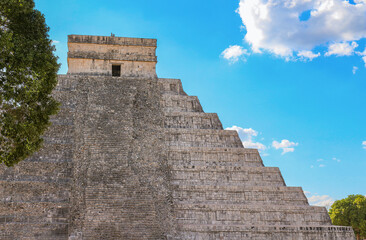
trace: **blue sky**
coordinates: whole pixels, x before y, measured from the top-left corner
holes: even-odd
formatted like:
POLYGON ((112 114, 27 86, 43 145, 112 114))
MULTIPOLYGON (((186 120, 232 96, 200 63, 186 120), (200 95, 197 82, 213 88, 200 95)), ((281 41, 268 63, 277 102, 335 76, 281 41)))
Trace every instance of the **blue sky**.
POLYGON ((224 127, 238 130, 246 146, 255 146, 261 148, 261 155, 266 166, 279 166, 288 186, 302 186, 313 204, 327 205, 334 200, 343 198, 350 194, 366 194, 366 146, 361 145, 366 139, 366 50, 366 0, 347 2, 336 0, 323 1, 317 0, 302 1, 292 0, 281 0, 272 5, 264 0, 241 0, 239 9, 239 1, 205 0, 166 1, 136 0, 132 1, 68 0, 59 1, 35 0, 37 9, 44 13, 62 65, 60 73, 67 73, 67 34, 104 35, 108 36, 113 32, 116 36, 158 38, 157 54, 158 58, 157 73, 159 77, 180 78, 187 93, 198 96, 205 111, 218 113, 224 127))

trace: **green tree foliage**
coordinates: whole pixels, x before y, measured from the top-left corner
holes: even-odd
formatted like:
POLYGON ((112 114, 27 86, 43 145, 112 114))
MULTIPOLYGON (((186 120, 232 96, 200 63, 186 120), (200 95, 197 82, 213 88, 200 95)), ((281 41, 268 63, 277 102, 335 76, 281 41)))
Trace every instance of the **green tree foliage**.
POLYGON ((55 49, 49 37, 48 33, 49 29, 45 23, 45 19, 42 13, 34 9, 35 3, 31 0, 0 0, 0 164, 5 164, 7 166, 12 166, 22 160, 29 156, 40 148, 42 143, 42 135, 50 124, 49 119, 50 115, 57 113, 59 104, 54 100, 50 94, 57 83, 57 73, 59 66, 57 59, 53 53, 55 49))
POLYGON ((329 214, 333 224, 335 225, 348 226, 352 226, 357 237, 357 239, 361 239, 361 237, 366 238, 366 197, 362 195, 349 195, 347 198, 340 200, 335 201, 329 210, 329 214))

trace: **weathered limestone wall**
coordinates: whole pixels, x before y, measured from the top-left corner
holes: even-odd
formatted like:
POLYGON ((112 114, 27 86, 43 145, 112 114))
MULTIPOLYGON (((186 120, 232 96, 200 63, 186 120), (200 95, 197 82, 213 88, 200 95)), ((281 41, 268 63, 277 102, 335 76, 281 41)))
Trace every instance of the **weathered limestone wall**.
POLYGON ((54 95, 62 104, 60 113, 52 119, 53 125, 45 136, 45 145, 41 151, 14 168, 0 168, 0 240, 30 239, 38 240, 117 239, 165 239, 174 232, 174 220, 172 216, 172 191, 170 185, 171 170, 168 166, 163 133, 164 116, 160 106, 161 93, 156 78, 147 79, 61 75, 54 95))
POLYGON ((71 79, 77 83, 76 87, 77 91, 75 123, 78 127, 75 133, 75 146, 72 193, 69 231, 70 239, 164 239, 172 229, 171 207, 170 203, 171 193, 169 188, 170 178, 170 171, 167 165, 163 139, 160 135, 163 125, 163 115, 159 105, 160 97, 157 79, 130 79, 124 78, 65 76, 60 78, 71 79))
POLYGON ((351 227, 334 227, 325 208, 310 206, 301 188, 297 187, 287 187, 279 169, 275 167, 265 167, 257 150, 244 148, 237 132, 224 130, 217 114, 205 113, 197 97, 186 95, 179 79, 157 79, 154 68, 156 61, 155 54, 156 40, 72 35, 69 38, 69 57, 70 71, 76 74, 61 75, 54 96, 62 103, 61 110, 52 120, 53 124, 45 136, 45 144, 41 151, 13 168, 0 167, 0 240, 68 240, 131 239, 203 240, 212 239, 235 240, 243 239, 258 240, 354 240, 354 235, 351 227), (133 64, 123 70, 122 77, 110 77, 111 64, 115 62, 133 64), (146 68, 134 68, 146 64, 146 68))
POLYGON ((338 240, 355 239, 353 232, 348 228, 332 226, 333 227, 307 227, 285 226, 245 226, 247 225, 217 226, 213 227, 209 225, 201 225, 197 227, 196 225, 185 225, 181 230, 185 240, 205 240, 209 239, 232 240, 236 239, 240 240, 244 239, 247 240, 338 240))
POLYGON ((44 141, 43 148, 31 157, 20 163, 14 167, 8 168, 4 166, 0 166, 0 240, 38 239, 47 240, 64 240, 68 238, 68 225, 70 214, 70 209, 71 187, 73 179, 73 160, 75 139, 74 136, 76 127, 74 123, 75 115, 75 91, 74 82, 65 83, 61 81, 53 93, 56 99, 62 103, 61 108, 57 116, 52 117, 52 125, 44 136, 44 141))
POLYGON ((297 239, 310 240, 350 240, 355 238, 351 228, 332 226, 326 208, 310 206, 301 188, 297 187, 287 187, 279 169, 275 167, 264 167, 257 149, 244 149, 236 131, 223 130, 217 115, 204 112, 198 98, 194 96, 188 96, 183 90, 179 80, 169 79, 159 79, 163 95, 161 103, 165 116, 165 141, 168 148, 168 161, 171 167, 172 176, 174 214, 177 221, 177 239, 190 239, 195 240, 218 239, 232 240, 246 239, 257 240, 278 239, 293 240, 297 239))
POLYGON ((157 58, 156 59, 155 53, 156 45, 146 46, 122 45, 109 45, 90 43, 84 42, 80 43, 70 42, 69 40, 68 45, 69 52, 68 57, 78 58, 78 57, 94 59, 124 60, 127 61, 145 61, 156 62, 157 58))
POLYGON ((143 76, 150 77, 148 78, 154 77, 155 73, 155 63, 151 62, 126 61, 104 59, 106 60, 94 59, 72 58, 68 59, 69 68, 68 73, 72 74, 93 75, 112 76, 112 70, 111 66, 114 64, 121 64, 121 76, 134 77, 141 77, 141 72, 144 72, 143 76))
POLYGON ((156 71, 155 67, 157 60, 155 53, 156 47, 156 39, 123 38, 119 37, 82 36, 80 35, 69 35, 68 42, 68 46, 69 50, 68 55, 68 74, 99 75, 112 75, 112 64, 116 64, 121 65, 121 76, 132 77, 147 77, 149 78, 156 77, 156 71))

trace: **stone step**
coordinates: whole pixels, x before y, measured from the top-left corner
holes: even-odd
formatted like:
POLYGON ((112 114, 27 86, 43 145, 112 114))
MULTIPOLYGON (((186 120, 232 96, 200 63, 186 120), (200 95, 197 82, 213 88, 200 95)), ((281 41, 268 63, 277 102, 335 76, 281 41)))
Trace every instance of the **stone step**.
POLYGON ((78 81, 72 81, 72 79, 66 78, 58 78, 58 83, 56 87, 52 93, 52 95, 57 101, 61 103, 60 109, 57 114, 58 115, 51 116, 51 122, 67 121, 68 120, 74 117, 74 114, 76 106, 76 82, 78 81))
POLYGON ((65 184, 61 184, 56 182, 52 183, 48 182, 19 181, 18 181, 0 181, 0 201, 3 202, 52 202, 57 203, 68 202, 70 197, 70 193, 68 189, 65 184))
POLYGON ((50 177, 40 176, 26 175, 23 175, 19 176, 0 176, 0 180, 2 181, 25 182, 31 182, 34 184, 36 184, 40 182, 45 183, 51 183, 64 184, 66 185, 70 183, 71 181, 71 179, 70 178, 50 177))
POLYGON ((40 162, 32 161, 23 161, 13 167, 0 167, 0 179, 7 179, 11 180, 12 179, 16 180, 27 179, 53 179, 53 180, 70 178, 72 175, 72 162, 48 162, 44 161, 40 162))
MULTIPOLYGON (((185 180, 188 185, 191 183, 196 183, 200 185, 207 183, 215 183, 219 185, 223 183, 232 184, 235 186, 245 185, 247 183, 254 183, 257 185, 248 185, 251 186, 258 186, 258 183, 275 183, 282 184, 279 186, 285 186, 285 184, 280 171, 277 167, 203 167, 185 168, 173 165, 171 170, 172 176, 173 181, 181 181, 183 185, 185 180)), ((262 185, 266 187, 266 184, 262 185)))
POLYGON ((176 186, 178 185, 183 186, 188 188, 195 185, 200 186, 233 186, 244 187, 263 186, 267 186, 282 187, 286 185, 279 172, 275 173, 268 173, 266 174, 258 173, 238 172, 230 174, 220 173, 211 172, 211 173, 206 172, 202 173, 196 173, 178 172, 174 171, 172 174, 173 179, 171 183, 176 186))
POLYGON ((72 141, 71 139, 73 138, 75 129, 73 125, 54 124, 45 132, 45 133, 43 137, 46 143, 48 139, 61 140, 65 139, 64 140, 68 139, 68 140, 72 141))
POLYGON ((264 166, 258 151, 257 149, 241 148, 236 148, 200 147, 175 147, 171 146, 168 151, 168 162, 173 165, 183 166, 187 167, 198 166, 240 166, 257 167, 264 166))
POLYGON ((55 203, 51 202, 0 202, 0 213, 1 211, 0 220, 5 218, 6 223, 50 223, 54 222, 61 223, 67 223, 69 210, 69 203, 63 203, 59 202, 55 203))
POLYGON ((72 101, 68 101, 70 102, 62 103, 61 102, 60 110, 66 109, 71 112, 75 112, 76 110, 76 103, 72 101))
POLYGON ((0 219, 0 239, 3 240, 63 240, 68 239, 68 223, 50 222, 43 223, 35 222, 31 222, 34 220, 30 217, 29 222, 6 222, 8 219, 0 219), (6 221, 1 223, 2 220, 6 221))
POLYGON ((55 143, 43 143, 43 145, 41 149, 30 157, 23 161, 24 162, 38 162, 36 163, 42 162, 63 163, 72 162, 73 153, 73 149, 74 145, 73 144, 55 143))
POLYGON ((173 128, 169 129, 165 129, 165 141, 167 146, 180 147, 215 147, 238 148, 243 148, 242 143, 236 131, 230 130, 225 130, 203 129, 186 129, 173 128))
MULTIPOLYGON (((50 117, 50 121, 52 124, 50 128, 51 128, 55 125, 68 125, 73 126, 74 124, 75 118, 73 113, 76 112, 72 109, 68 108, 60 108, 60 109, 57 114, 50 117)), ((47 132, 46 133, 47 135, 47 132)))
POLYGON ((238 224, 225 225, 217 224, 199 224, 201 225, 193 224, 180 225, 180 233, 184 238, 186 240, 205 240, 210 239, 231 240, 236 239, 267 240, 322 240, 326 239, 333 240, 354 239, 353 231, 351 227, 324 225, 301 225, 297 226, 283 225, 276 225, 246 224, 248 225, 238 224))
POLYGON ((163 94, 180 95, 187 95, 184 91, 182 85, 182 83, 180 79, 175 79, 159 78, 158 81, 161 91, 163 94))
POLYGON ((163 96, 162 94, 161 104, 163 111, 168 112, 203 112, 203 110, 198 98, 196 96, 192 96, 174 95, 164 94, 163 96))
MULTIPOLYGON (((180 204, 218 204, 216 203, 223 204, 244 204, 242 205, 251 204, 259 204, 263 206, 274 205, 279 205, 288 206, 286 205, 301 206, 308 205, 308 202, 305 200, 291 199, 287 200, 281 199, 275 199, 271 201, 269 200, 244 200, 240 198, 233 198, 233 196, 237 196, 237 194, 227 194, 228 198, 226 199, 207 199, 204 197, 198 197, 205 193, 199 193, 197 194, 190 194, 189 197, 194 197, 194 199, 183 199, 180 194, 179 197, 175 197, 173 198, 175 203, 180 204)), ((216 196, 213 197, 209 196, 206 198, 215 198, 216 196)), ((221 196, 225 195, 225 193, 222 193, 221 196)), ((223 198, 225 197, 220 197, 223 198)))
POLYGON ((258 181, 241 181, 243 182, 238 181, 232 182, 234 181, 223 181, 201 180, 173 180, 172 179, 171 184, 175 186, 182 185, 185 187, 189 187, 197 185, 198 186, 204 186, 208 185, 213 186, 225 186, 223 187, 230 186, 250 187, 257 186, 267 186, 282 187, 286 185, 281 181, 280 180, 276 181, 264 181, 266 180, 258 181))
POLYGON ((266 225, 330 225, 331 223, 327 210, 323 207, 319 207, 306 205, 301 206, 287 205, 236 204, 185 204, 175 203, 175 209, 177 212, 177 219, 179 224, 217 224, 222 225, 241 224, 254 223, 266 225))
POLYGON ((178 186, 173 193, 173 197, 180 203, 188 203, 195 204, 212 203, 253 204, 261 204, 266 205, 270 204, 281 205, 309 205, 306 197, 300 187, 283 187, 261 186, 248 187, 234 186, 228 186, 224 187, 220 186, 202 185, 200 186, 178 186))
POLYGON ((79 79, 79 76, 73 75, 58 75, 58 82, 53 92, 64 91, 74 91, 77 89, 77 85, 78 83, 77 79, 79 79))
POLYGON ((63 105, 68 105, 77 103, 76 102, 76 95, 75 97, 76 91, 71 90, 67 90, 67 88, 63 88, 52 92, 52 96, 63 105))
POLYGON ((164 123, 164 127, 167 128, 180 128, 201 129, 223 129, 222 125, 216 113, 212 113, 190 112, 167 112, 165 115, 164 123))

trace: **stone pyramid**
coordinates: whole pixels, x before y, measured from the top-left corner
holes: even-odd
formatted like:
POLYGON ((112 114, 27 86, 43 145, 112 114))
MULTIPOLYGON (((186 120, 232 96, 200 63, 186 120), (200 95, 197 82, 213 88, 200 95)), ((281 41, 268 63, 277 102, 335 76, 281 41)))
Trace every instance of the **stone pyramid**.
POLYGON ((326 239, 339 240, 355 239, 352 228, 333 226, 325 208, 310 206, 300 187, 287 187, 278 168, 264 166, 257 150, 244 148, 236 132, 223 129, 217 114, 204 112, 197 97, 187 95, 183 90, 181 81, 177 79, 163 79, 156 76, 155 67, 157 60, 155 55, 156 39, 149 39, 70 35, 68 59, 69 70, 67 75, 60 75, 54 95, 62 104, 60 112, 52 120, 53 125, 44 137, 45 141, 43 149, 14 168, 0 167, 0 239, 44 239, 48 240, 117 239, 235 240, 239 239, 314 240, 326 239))

